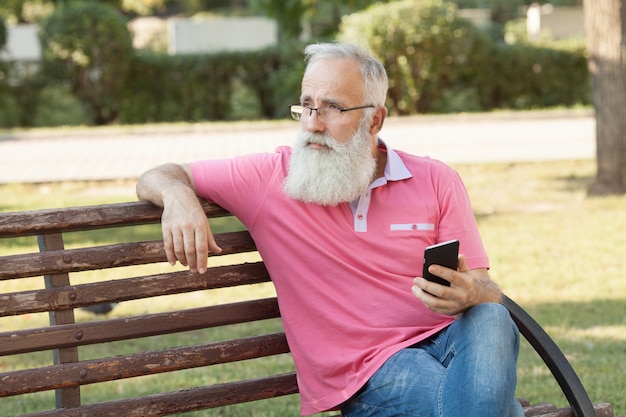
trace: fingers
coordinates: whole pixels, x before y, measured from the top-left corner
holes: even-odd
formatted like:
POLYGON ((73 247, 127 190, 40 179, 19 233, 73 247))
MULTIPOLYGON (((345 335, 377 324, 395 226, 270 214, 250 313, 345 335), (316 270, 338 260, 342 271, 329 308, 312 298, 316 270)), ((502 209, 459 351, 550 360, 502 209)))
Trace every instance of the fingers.
POLYGON ((174 239, 173 235, 169 229, 165 224, 162 224, 162 229, 164 245, 164 249, 166 254, 167 261, 173 266, 175 265, 177 259, 174 248, 174 239))
POLYGON ((461 254, 459 254, 458 259, 458 271, 465 272, 470 270, 467 264, 467 261, 465 255, 461 254))
POLYGON ((186 254, 190 269, 193 272, 205 273, 207 269, 208 257, 208 253, 213 253, 218 254, 222 252, 222 248, 218 246, 212 233, 208 222, 205 222, 206 228, 195 229, 194 241, 190 241, 185 246, 187 249, 186 254))
POLYGON ((457 271, 437 265, 430 265, 429 272, 452 283, 449 287, 429 281, 421 277, 417 277, 413 280, 412 293, 431 310, 442 314, 453 315, 457 314, 467 308, 468 300, 468 283, 471 277, 467 276, 468 268, 465 256, 459 254, 459 267, 457 271))
POLYGON ((454 315, 457 311, 452 301, 444 296, 447 290, 448 292, 450 288, 439 284, 433 283, 421 277, 416 277, 411 290, 415 297, 419 299, 426 307, 435 312, 443 314, 454 315))
POLYGON ((165 251, 168 262, 174 266, 177 260, 183 265, 188 267, 193 272, 205 273, 207 269, 208 257, 208 253, 221 253, 222 249, 217 244, 211 231, 205 216, 199 223, 188 222, 181 225, 176 223, 172 225, 170 221, 163 221, 162 225, 165 251))

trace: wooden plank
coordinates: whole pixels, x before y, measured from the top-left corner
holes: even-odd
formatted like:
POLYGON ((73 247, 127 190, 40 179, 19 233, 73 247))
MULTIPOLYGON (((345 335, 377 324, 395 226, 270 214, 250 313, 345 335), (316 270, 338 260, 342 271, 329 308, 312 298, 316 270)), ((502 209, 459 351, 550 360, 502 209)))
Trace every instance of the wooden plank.
POLYGON ((276 298, 268 298, 228 304, 171 312, 84 323, 57 326, 35 329, 12 331, 0 333, 0 355, 6 355, 93 344, 152 336, 253 321, 281 317, 276 298))
POLYGON ((526 417, 531 417, 540 416, 546 413, 551 412, 557 410, 556 405, 548 403, 543 403, 539 404, 531 405, 524 407, 524 412, 526 417))
POLYGON ((289 350, 284 333, 275 333, 197 346, 189 346, 159 351, 92 360, 69 364, 52 366, 26 370, 0 373, 0 397, 18 395, 54 389, 72 387, 121 379, 226 363, 287 353, 289 350))
MULTIPOLYGON (((0 280, 83 271, 112 268, 161 262, 165 262, 166 258, 162 240, 157 241, 124 243, 85 248, 59 250, 39 253, 5 256, 0 267, 0 280)), ((247 230, 220 234, 216 235, 216 240, 223 250, 222 255, 253 251, 257 249, 247 230)))
POLYGON ((594 410, 596 411, 597 417, 614 417, 614 411, 613 406, 609 403, 600 403, 595 405, 594 406, 594 410))
POLYGON ((0 317, 6 316, 82 307, 107 302, 118 302, 151 297, 234 286, 253 284, 271 281, 263 262, 242 264, 223 266, 209 268, 205 274, 199 274, 188 271, 181 271, 78 285, 42 290, 35 290, 12 293, 0 294, 0 317))
MULTIPOLYGON (((540 414, 534 415, 537 417, 576 417, 576 416, 572 409, 568 407, 569 408, 562 408, 540 414)), ((614 413, 613 409, 611 405, 606 403, 599 404, 593 405, 593 409, 597 417, 614 417, 614 413)), ((528 415, 525 416, 528 417, 528 415)))
POLYGON ((83 406, 76 409, 54 410, 37 413, 26 414, 22 417, 81 417, 85 416, 112 417, 124 416, 129 417, 164 416, 253 401, 298 393, 295 373, 288 373, 279 375, 245 381, 227 383, 149 396, 83 406))
MULTIPOLYGON (((146 202, 130 202, 91 206, 75 207, 14 212, 0 213, 0 237, 31 236, 52 233, 89 230, 101 228, 158 223, 161 217, 162 209, 146 202)), ((216 205, 200 199, 203 208, 208 217, 221 217, 231 215, 227 211, 216 205)))

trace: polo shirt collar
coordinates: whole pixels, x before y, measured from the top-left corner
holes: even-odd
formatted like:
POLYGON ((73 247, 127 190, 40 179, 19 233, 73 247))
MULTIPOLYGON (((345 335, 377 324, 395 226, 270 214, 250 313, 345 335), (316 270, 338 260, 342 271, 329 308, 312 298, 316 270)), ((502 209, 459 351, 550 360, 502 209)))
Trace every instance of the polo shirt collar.
POLYGON ((377 178, 370 186, 371 189, 384 185, 389 181, 397 181, 407 179, 412 177, 412 175, 396 151, 391 148, 379 137, 378 140, 378 145, 379 149, 387 153, 387 160, 384 172, 384 177, 377 178))

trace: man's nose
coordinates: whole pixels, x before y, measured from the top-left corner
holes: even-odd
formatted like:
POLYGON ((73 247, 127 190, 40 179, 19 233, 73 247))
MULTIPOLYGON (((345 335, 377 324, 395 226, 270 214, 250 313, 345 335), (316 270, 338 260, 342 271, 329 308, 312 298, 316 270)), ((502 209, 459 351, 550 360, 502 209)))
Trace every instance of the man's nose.
POLYGON ((323 122, 320 118, 318 111, 315 109, 306 109, 305 107, 304 111, 311 112, 307 116, 303 121, 304 128, 308 131, 313 132, 320 132, 325 130, 325 126, 323 122))

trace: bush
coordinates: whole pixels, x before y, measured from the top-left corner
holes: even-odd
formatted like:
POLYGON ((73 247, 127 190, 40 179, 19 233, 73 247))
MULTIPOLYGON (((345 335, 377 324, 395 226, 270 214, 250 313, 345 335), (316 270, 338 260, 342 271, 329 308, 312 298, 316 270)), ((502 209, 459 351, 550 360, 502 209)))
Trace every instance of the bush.
POLYGON ((79 125, 88 125, 92 118, 85 107, 76 96, 71 93, 69 87, 57 85, 50 85, 45 87, 40 91, 39 98, 39 102, 32 123, 34 127, 72 126, 79 125))
POLYGON ((90 107, 96 125, 106 124, 116 120, 119 110, 120 99, 126 80, 133 52, 131 36, 124 20, 113 7, 96 2, 87 1, 63 3, 58 5, 53 14, 42 23, 40 35, 44 60, 44 74, 57 81, 70 80, 73 92, 90 107))
POLYGON ((40 89, 44 87, 44 81, 38 73, 28 66, 14 61, 9 62, 0 62, 0 75, 2 75, 2 79, 0 79, 0 127, 33 127, 33 118, 38 106, 40 89))
POLYGON ((361 12, 346 16, 342 21, 339 37, 342 41, 364 43, 383 63, 387 69, 390 80, 388 103, 391 111, 400 115, 429 112, 443 105, 445 89, 465 90, 461 84, 472 78, 477 69, 477 64, 486 62, 490 41, 486 34, 467 21, 457 16, 456 5, 440 0, 404 0, 387 4, 377 4, 361 12))
MULTIPOLYGON (((73 1, 58 5, 54 14, 43 23, 41 32, 44 56, 43 72, 23 78, 13 64, 0 62, 0 126, 38 126, 68 124, 106 124, 110 123, 187 122, 264 118, 273 119, 288 117, 288 105, 298 100, 304 65, 302 53, 304 44, 299 41, 283 41, 277 46, 258 51, 191 55, 142 54, 134 52, 124 20, 114 9, 99 3, 73 1)), ((439 0, 403 0, 387 4, 379 3, 363 11, 344 17, 338 38, 343 41, 363 43, 383 62, 389 74, 390 86, 387 104, 392 114, 403 115, 420 113, 482 111, 504 108, 523 109, 591 104, 591 92, 584 45, 528 44, 510 45, 492 42, 487 33, 458 16, 454 4, 439 0)))
POLYGON ((271 119, 285 117, 288 113, 288 105, 298 100, 303 67, 302 44, 294 43, 252 52, 223 53, 173 56, 158 54, 141 54, 134 57, 122 101, 119 122, 129 123, 225 120, 263 118, 271 119))
POLYGON ((476 80, 484 108, 534 109, 558 106, 591 105, 591 89, 586 57, 585 49, 566 50, 520 44, 510 45, 500 44, 495 47, 490 62, 479 75, 476 80))
POLYGON ((20 126, 20 117, 19 106, 16 100, 12 95, 3 93, 4 92, 0 91, 0 128, 12 128, 20 126))
POLYGON ((299 41, 282 41, 279 46, 266 49, 257 53, 248 53, 243 57, 242 62, 241 80, 257 95, 261 108, 261 116, 265 118, 284 118, 290 115, 288 106, 299 101, 301 82, 305 66, 303 54, 304 44, 299 41), (250 59, 250 54, 254 55, 255 59, 250 59))
POLYGON ((361 12, 344 17, 339 36, 341 40, 365 44, 380 58, 387 69, 390 80, 388 103, 391 112, 399 115, 435 112, 484 111, 500 108, 526 109, 583 104, 591 104, 590 86, 584 45, 564 48, 556 44, 543 45, 493 43, 486 32, 479 29, 469 22, 458 17, 456 7, 442 0, 404 0, 387 4, 377 4, 361 12))
POLYGON ((182 55, 176 56, 145 54, 134 57, 121 105, 120 123, 169 122, 185 121, 190 122, 208 120, 226 120, 230 113, 231 86, 239 60, 237 55, 224 53, 209 55, 182 55))

